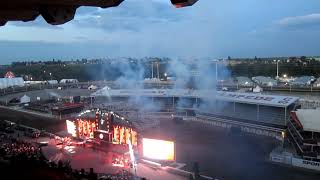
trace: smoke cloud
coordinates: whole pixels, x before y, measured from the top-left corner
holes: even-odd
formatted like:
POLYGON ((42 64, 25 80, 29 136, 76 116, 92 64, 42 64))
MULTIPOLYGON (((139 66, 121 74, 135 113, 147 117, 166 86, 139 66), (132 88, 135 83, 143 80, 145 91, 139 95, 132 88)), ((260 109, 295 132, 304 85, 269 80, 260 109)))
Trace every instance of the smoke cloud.
MULTIPOLYGON (((217 88, 218 80, 225 79, 231 76, 224 62, 207 58, 203 59, 187 60, 174 58, 176 59, 166 59, 166 61, 160 61, 160 64, 166 64, 160 68, 156 68, 155 65, 153 71, 154 77, 158 77, 158 73, 160 78, 165 77, 165 75, 174 77, 172 89, 188 89, 190 94, 196 90, 209 92, 213 96, 197 101, 184 98, 180 98, 176 101, 175 108, 196 108, 209 110, 213 106, 222 106, 213 98, 217 92, 217 88)), ((149 58, 141 59, 124 58, 119 60, 119 59, 106 64, 104 68, 108 70, 108 76, 115 78, 114 83, 116 88, 138 90, 144 89, 144 80, 147 78, 151 78, 152 70, 150 70, 153 59, 149 58)), ((142 97, 138 95, 129 98, 128 103, 142 111, 161 111, 161 102, 152 98, 142 97)), ((224 109, 221 107, 215 107, 215 109, 224 109)), ((159 88, 167 88, 169 87, 163 86, 159 88)))
POLYGON ((190 61, 181 60, 177 59, 172 60, 167 70, 176 76, 176 80, 174 86, 175 89, 189 89, 190 93, 194 90, 205 91, 212 95, 206 99, 202 99, 196 102, 189 99, 180 98, 177 104, 177 108, 182 108, 189 107, 198 108, 201 110, 208 110, 212 108, 212 106, 222 106, 220 107, 214 107, 217 109, 223 109, 223 104, 217 102, 214 98, 217 92, 218 81, 227 79, 230 77, 230 73, 226 66, 225 62, 223 61, 214 60, 209 58, 205 58, 201 59, 197 59, 190 61))

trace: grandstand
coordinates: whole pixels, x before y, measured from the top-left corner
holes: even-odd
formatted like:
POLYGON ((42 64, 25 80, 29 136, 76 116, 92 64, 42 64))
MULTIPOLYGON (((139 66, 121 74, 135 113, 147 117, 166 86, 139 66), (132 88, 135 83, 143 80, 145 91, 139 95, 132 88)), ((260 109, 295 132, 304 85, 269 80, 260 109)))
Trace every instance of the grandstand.
MULTIPOLYGON (((198 118, 210 120, 214 120, 214 118, 226 119, 228 120, 250 124, 254 124, 266 127, 271 127, 284 130, 286 126, 290 111, 294 110, 299 98, 291 96, 283 96, 265 95, 250 93, 224 92, 222 91, 207 91, 183 89, 140 90, 115 90, 109 89, 107 94, 111 99, 118 98, 141 97, 146 98, 156 103, 160 107, 162 111, 165 109, 175 109, 179 111, 187 110, 195 111, 198 118)), ((97 97, 107 93, 104 93, 97 91, 91 95, 97 97)))
POLYGON ((285 128, 287 117, 289 117, 289 113, 294 107, 293 105, 283 108, 275 107, 271 106, 267 106, 256 104, 249 104, 233 102, 219 102, 218 108, 211 104, 211 108, 206 107, 205 109, 201 108, 197 110, 197 116, 200 117, 208 116, 224 118, 243 122, 250 123, 279 128, 285 128))
POLYGON ((293 144, 295 148, 298 155, 305 159, 320 162, 320 123, 319 121, 320 109, 299 109, 296 111, 291 111, 291 118, 288 122, 288 128, 289 138, 293 144))
POLYGON ((232 127, 237 127, 246 132, 275 137, 280 139, 282 133, 286 128, 287 121, 289 120, 290 112, 296 108, 296 105, 299 98, 290 96, 274 96, 249 93, 223 92, 218 92, 220 98, 210 103, 202 102, 203 105, 199 107, 196 114, 197 119, 201 121, 206 121, 205 123, 211 124, 229 128, 232 127))

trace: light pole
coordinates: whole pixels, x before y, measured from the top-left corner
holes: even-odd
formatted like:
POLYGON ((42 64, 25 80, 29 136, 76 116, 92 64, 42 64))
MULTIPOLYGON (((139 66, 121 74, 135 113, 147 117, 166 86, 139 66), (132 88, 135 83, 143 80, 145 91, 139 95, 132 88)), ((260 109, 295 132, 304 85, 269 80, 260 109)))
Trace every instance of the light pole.
MULTIPOLYGON (((49 76, 50 74, 50 80, 52 81, 52 73, 50 71, 49 76)), ((48 84, 51 84, 51 88, 53 89, 53 83, 51 82, 48 84)))
POLYGON ((151 62, 151 64, 152 68, 151 66, 152 75, 151 79, 153 79, 154 74, 153 76, 154 72, 153 71, 153 62, 151 62))
POLYGON ((157 77, 158 75, 157 79, 159 80, 160 79, 159 70, 159 62, 157 62, 156 66, 157 64, 157 77))
POLYGON ((279 79, 279 64, 280 60, 274 60, 275 63, 276 61, 277 68, 277 72, 276 79, 279 79))
POLYGON ((218 81, 218 61, 219 60, 215 59, 211 61, 215 63, 215 74, 216 78, 215 76, 216 81, 218 81))
POLYGON ((217 60, 215 64, 216 74, 216 81, 218 81, 218 62, 217 60))

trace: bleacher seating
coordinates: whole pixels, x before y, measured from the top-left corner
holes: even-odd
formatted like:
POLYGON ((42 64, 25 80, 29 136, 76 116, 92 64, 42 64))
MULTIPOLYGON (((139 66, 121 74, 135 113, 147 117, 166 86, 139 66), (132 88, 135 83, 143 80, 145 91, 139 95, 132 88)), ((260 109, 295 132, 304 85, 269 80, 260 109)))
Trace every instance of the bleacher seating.
POLYGON ((257 105, 249 104, 235 103, 235 105, 232 103, 222 103, 224 104, 219 104, 219 106, 213 106, 213 105, 205 110, 202 110, 200 107, 199 113, 208 113, 209 117, 211 115, 209 114, 216 115, 229 117, 231 118, 247 120, 251 121, 265 124, 276 125, 285 126, 286 124, 285 118, 289 118, 289 110, 287 110, 287 114, 285 117, 285 112, 284 108, 265 106, 260 105, 259 108, 259 112, 257 109, 257 105))

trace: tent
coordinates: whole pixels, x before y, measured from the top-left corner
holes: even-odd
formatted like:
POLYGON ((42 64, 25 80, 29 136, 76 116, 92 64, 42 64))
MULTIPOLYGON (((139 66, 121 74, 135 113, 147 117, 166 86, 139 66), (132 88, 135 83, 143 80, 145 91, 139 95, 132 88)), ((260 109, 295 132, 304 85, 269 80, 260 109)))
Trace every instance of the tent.
POLYGON ((20 102, 21 104, 30 103, 30 97, 25 94, 26 95, 24 95, 20 98, 20 102))
POLYGON ((253 92, 255 93, 259 93, 263 91, 263 89, 259 86, 255 86, 257 87, 253 88, 253 92))
POLYGON ((21 87, 24 86, 24 82, 22 77, 17 77, 15 78, 0 78, 0 89, 2 89, 15 86, 21 87))
POLYGON ((87 88, 90 90, 96 90, 97 88, 97 86, 93 85, 91 85, 87 88))
POLYGON ((313 86, 316 87, 320 87, 320 78, 319 78, 314 82, 313 86))
POLYGON ((48 82, 47 80, 48 84, 58 84, 58 81, 56 80, 48 80, 48 82))

